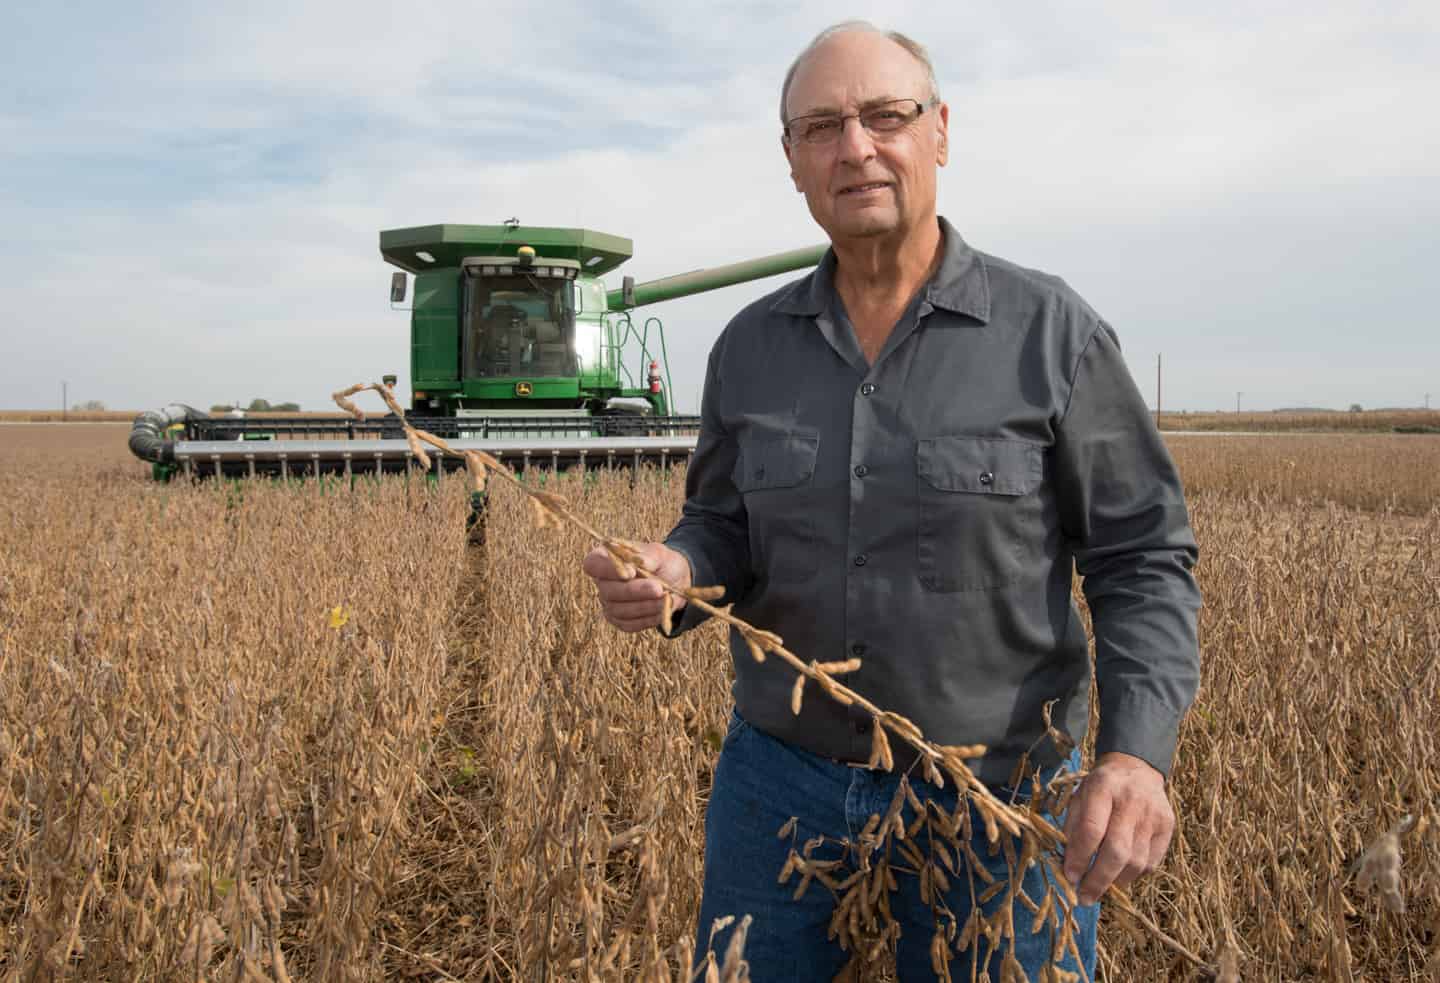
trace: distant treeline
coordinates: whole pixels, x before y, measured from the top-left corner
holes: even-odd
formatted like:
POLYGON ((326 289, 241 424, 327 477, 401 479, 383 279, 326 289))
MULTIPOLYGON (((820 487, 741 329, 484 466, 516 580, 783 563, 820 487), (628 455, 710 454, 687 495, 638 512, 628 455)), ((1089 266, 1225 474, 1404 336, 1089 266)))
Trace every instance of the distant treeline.
POLYGON ((301 412, 300 404, 293 402, 272 403, 264 399, 255 398, 248 405, 242 406, 238 404, 218 404, 210 406, 210 413, 226 413, 233 412, 238 409, 248 412, 262 413, 267 412, 301 412))

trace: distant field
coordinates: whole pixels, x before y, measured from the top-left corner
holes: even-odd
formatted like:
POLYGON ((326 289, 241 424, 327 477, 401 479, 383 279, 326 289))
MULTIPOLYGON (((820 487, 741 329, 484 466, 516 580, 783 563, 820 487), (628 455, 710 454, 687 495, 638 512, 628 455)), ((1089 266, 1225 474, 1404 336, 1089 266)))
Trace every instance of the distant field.
POLYGON ((103 411, 73 412, 65 414, 58 410, 0 410, 0 423, 14 422, 33 423, 91 423, 104 422, 109 423, 130 421, 137 415, 137 411, 111 410, 103 411))
POLYGON ((1162 413, 1160 419, 1161 430, 1235 431, 1240 432, 1362 432, 1385 433, 1406 431, 1440 433, 1440 410, 1418 410, 1387 410, 1352 412, 1326 412, 1162 413))
POLYGON ((66 462, 67 466, 82 460, 87 464, 132 462, 141 465, 128 451, 128 431, 118 427, 91 422, 49 426, 20 426, 0 428, 0 459, 11 465, 47 456, 66 462))
POLYGON ((1339 505, 1360 510, 1420 516, 1430 514, 1440 501, 1440 436, 1354 433, 1319 437, 1298 435, 1193 437, 1173 436, 1166 442, 1179 468, 1187 494, 1218 494, 1235 501, 1263 501, 1291 505, 1339 505))
MULTIPOLYGON (((0 410, 0 423, 100 423, 131 422, 140 410, 115 410, 62 413, 58 410, 0 410)), ((264 412, 246 413, 247 418, 266 419, 278 419, 336 415, 341 411, 337 409, 320 412, 264 412)))

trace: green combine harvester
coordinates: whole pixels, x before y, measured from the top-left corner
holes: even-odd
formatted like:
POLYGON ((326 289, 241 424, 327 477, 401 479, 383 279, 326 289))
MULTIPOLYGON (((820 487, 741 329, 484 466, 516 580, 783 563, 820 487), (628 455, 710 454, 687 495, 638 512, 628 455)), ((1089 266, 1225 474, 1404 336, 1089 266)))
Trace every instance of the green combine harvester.
MULTIPOLYGON (((627 275, 618 289, 608 289, 601 278, 631 258, 634 245, 626 238, 588 230, 522 226, 513 219, 499 226, 439 225, 381 231, 380 253, 401 271, 391 275, 391 305, 404 303, 412 276, 410 379, 412 395, 406 420, 462 449, 481 449, 521 470, 540 465, 558 470, 685 460, 694 448, 700 419, 675 415, 663 326, 654 316, 637 323, 630 313, 639 307, 814 266, 825 252, 821 245, 637 284, 627 275)), ((255 419, 211 416, 187 406, 175 404, 137 416, 128 444, 161 481, 177 476, 286 477, 403 472, 416 463, 395 415, 354 420, 346 416, 255 419)), ((434 469, 460 467, 460 462, 433 456, 434 469)))

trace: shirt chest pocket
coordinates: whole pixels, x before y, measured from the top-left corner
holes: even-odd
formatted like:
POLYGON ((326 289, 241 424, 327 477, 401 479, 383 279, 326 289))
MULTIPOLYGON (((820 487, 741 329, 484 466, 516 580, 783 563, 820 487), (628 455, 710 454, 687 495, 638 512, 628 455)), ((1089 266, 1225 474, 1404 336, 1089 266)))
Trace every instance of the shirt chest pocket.
POLYGON ((815 434, 742 437, 732 479, 743 496, 747 512, 752 563, 757 575, 771 582, 793 582, 810 578, 819 567, 815 527, 813 482, 819 439, 815 434))
POLYGON ((944 436, 919 440, 916 453, 918 514, 917 535, 918 574, 923 587, 934 592, 959 592, 1002 587, 1020 580, 1032 567, 1031 561, 1040 555, 1044 532, 1039 491, 1044 477, 1044 447, 1023 441, 955 436, 944 436))

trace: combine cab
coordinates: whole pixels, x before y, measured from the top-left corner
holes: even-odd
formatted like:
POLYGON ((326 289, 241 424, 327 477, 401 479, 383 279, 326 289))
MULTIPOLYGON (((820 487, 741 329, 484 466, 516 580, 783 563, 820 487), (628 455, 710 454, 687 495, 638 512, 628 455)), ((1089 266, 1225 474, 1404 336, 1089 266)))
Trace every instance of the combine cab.
MULTIPOLYGON (((694 448, 700 420, 673 414, 663 324, 653 316, 637 326, 630 312, 646 305, 814 266, 825 247, 813 247, 639 284, 625 276, 619 289, 607 289, 601 278, 633 255, 630 239, 582 229, 523 227, 513 220, 499 226, 437 225, 381 232, 380 253, 393 266, 390 302, 404 303, 413 276, 411 315, 411 405, 405 418, 413 426, 445 438, 458 449, 480 449, 521 469, 629 466, 685 459, 694 448)), ((394 415, 357 422, 346 416, 275 419, 218 418, 178 404, 137 416, 129 446, 163 480, 178 474, 292 477, 406 471, 415 459, 394 415)), ((460 466, 437 455, 432 467, 460 466)))

